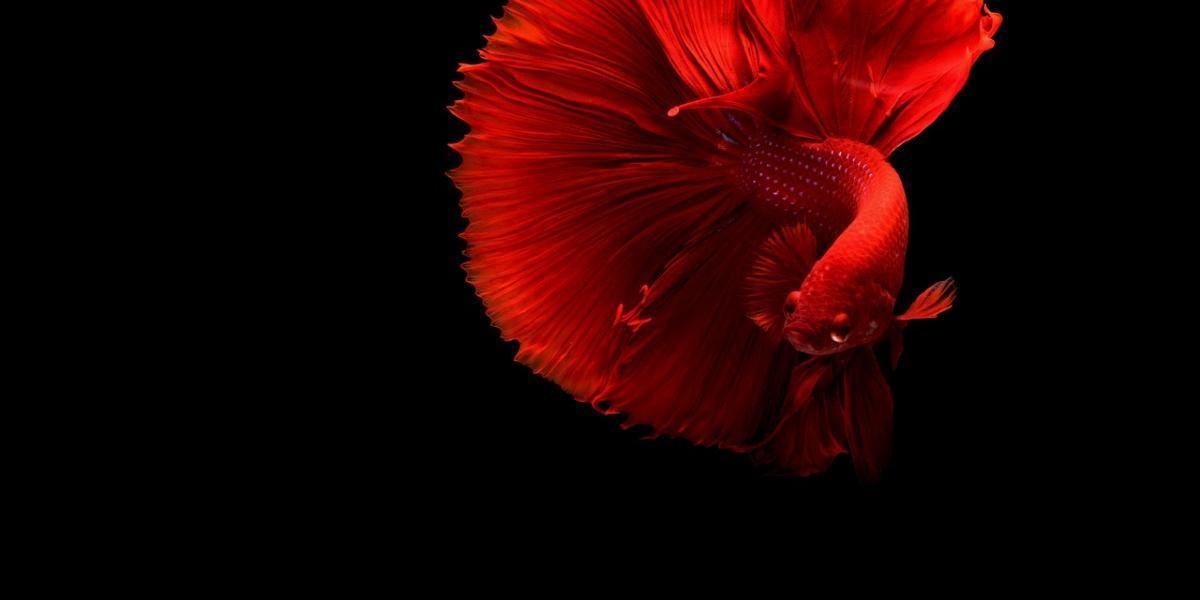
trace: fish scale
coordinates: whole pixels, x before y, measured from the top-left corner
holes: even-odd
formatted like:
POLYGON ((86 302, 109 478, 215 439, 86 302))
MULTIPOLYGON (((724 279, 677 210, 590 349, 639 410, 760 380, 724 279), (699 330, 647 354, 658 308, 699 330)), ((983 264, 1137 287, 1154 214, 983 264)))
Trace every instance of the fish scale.
POLYGON ((815 233, 821 249, 830 249, 814 271, 820 277, 834 265, 863 267, 870 264, 880 285, 894 294, 901 283, 908 224, 907 205, 898 176, 880 152, 872 146, 845 139, 832 139, 821 142, 802 140, 781 132, 761 131, 747 142, 735 175, 739 186, 748 193, 755 209, 777 223, 784 224, 803 222, 815 233))

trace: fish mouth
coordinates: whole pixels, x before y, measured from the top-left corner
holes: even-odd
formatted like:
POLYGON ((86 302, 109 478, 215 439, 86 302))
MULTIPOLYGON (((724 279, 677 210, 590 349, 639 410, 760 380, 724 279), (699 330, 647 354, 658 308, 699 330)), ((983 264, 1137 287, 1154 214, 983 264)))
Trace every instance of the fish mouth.
POLYGON ((811 340, 822 340, 815 329, 800 319, 793 319, 784 326, 784 336, 791 345, 798 351, 806 354, 818 356, 836 353, 845 347, 845 342, 835 342, 826 335, 824 339, 828 341, 819 346, 813 344, 811 340))

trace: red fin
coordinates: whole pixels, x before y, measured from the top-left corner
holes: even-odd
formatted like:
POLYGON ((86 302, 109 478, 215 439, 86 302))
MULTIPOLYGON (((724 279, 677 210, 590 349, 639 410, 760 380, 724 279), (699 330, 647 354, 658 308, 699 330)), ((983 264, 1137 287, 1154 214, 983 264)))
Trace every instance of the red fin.
POLYGON ((824 471, 839 454, 849 452, 860 480, 868 483, 877 482, 888 462, 891 446, 893 402, 889 387, 870 348, 859 348, 835 357, 814 357, 794 368, 788 396, 794 410, 783 414, 781 422, 762 444, 756 457, 782 471, 799 475, 807 475, 824 471))
POLYGON ((953 278, 948 278, 931 286, 919 295, 905 312, 895 317, 896 321, 904 321, 920 319, 933 319, 943 312, 950 309, 957 294, 957 288, 953 278))
POLYGON ((639 5, 676 73, 689 89, 691 95, 669 107, 666 115, 676 117, 683 111, 696 111, 694 118, 709 119, 712 126, 720 128, 726 116, 710 109, 728 109, 747 113, 767 122, 777 123, 787 117, 791 82, 789 73, 774 68, 778 60, 767 41, 769 36, 762 22, 744 0, 707 0, 702 5, 686 0, 639 0, 639 5))
POLYGON ((761 328, 777 340, 781 337, 784 317, 783 311, 784 301, 790 292, 798 290, 817 258, 817 240, 807 226, 801 223, 781 227, 770 235, 760 248, 744 282, 743 295, 747 315, 761 328))
POLYGON ((641 6, 672 64, 698 99, 672 108, 672 115, 687 109, 724 108, 752 113, 800 138, 842 137, 870 144, 886 155, 931 124, 946 108, 965 83, 971 67, 981 54, 994 46, 993 37, 1003 19, 988 10, 981 0, 858 0, 787 2, 772 0, 711 0, 703 11, 675 0, 642 0, 641 6))
POLYGON ((712 152, 712 129, 697 130, 696 119, 669 119, 663 113, 667 105, 691 97, 663 53, 646 45, 655 36, 637 6, 584 2, 565 10, 556 1, 511 2, 482 55, 488 61, 462 69, 466 77, 458 84, 466 96, 451 109, 470 126, 470 134, 456 146, 464 161, 451 175, 463 194, 468 277, 505 339, 520 341, 517 359, 578 397, 589 398, 603 386, 625 337, 650 324, 633 314, 641 298, 640 291, 688 241, 719 228, 737 204, 722 174, 714 172, 704 152, 712 152), (619 307, 626 326, 613 326, 614 312, 619 307))
POLYGON ((708 0, 701 8, 686 0, 639 0, 640 7, 675 70, 696 96, 706 97, 724 94, 742 87, 754 78, 758 66, 750 62, 755 58, 746 52, 743 24, 744 9, 742 0, 708 0))
POLYGON ((786 97, 786 87, 781 82, 787 81, 779 76, 767 76, 765 70, 748 84, 728 93, 705 97, 672 107, 667 114, 672 117, 677 116, 681 111, 694 110, 729 109, 744 112, 767 121, 773 121, 770 108, 781 98, 786 97))
POLYGON ((683 437, 699 444, 738 448, 759 435, 764 427, 773 425, 784 404, 790 368, 799 355, 788 345, 773 342, 745 315, 739 295, 740 283, 758 245, 751 240, 763 240, 773 225, 752 212, 746 210, 723 230, 693 243, 679 253, 649 285, 644 298, 620 318, 625 329, 637 328, 623 344, 607 385, 590 400, 627 415, 626 425, 643 424, 654 427, 655 433, 683 437))
POLYGON ((834 388, 841 388, 833 378, 832 360, 826 357, 813 357, 793 369, 788 394, 791 409, 784 413, 776 429, 770 433, 753 456, 757 461, 769 463, 774 469, 786 473, 805 476, 825 471, 837 456, 848 451, 844 434, 843 413, 834 388))
MULTIPOLYGON (((784 29, 775 36, 789 41, 786 45, 796 87, 789 129, 818 130, 832 137, 843 137, 872 144, 886 155, 925 128, 941 114, 966 81, 971 66, 982 53, 994 46, 992 38, 1001 21, 1000 15, 988 12, 981 0, 848 0, 833 2, 789 2, 786 16, 771 19, 784 29)), ((756 4, 769 4, 768 0, 756 0, 756 4)))
POLYGON ((643 0, 640 4, 673 66, 699 99, 671 109, 728 108, 754 113, 801 138, 843 137, 876 146, 885 156, 933 122, 947 107, 966 81, 971 67, 981 54, 994 46, 993 37, 1003 19, 988 10, 981 0, 860 0, 784 2, 773 0, 711 0, 702 11, 675 0, 643 0))
POLYGON ((896 369, 900 357, 903 351, 903 332, 904 322, 894 320, 890 326, 887 334, 887 338, 889 362, 892 369, 896 369))
POLYGON ((893 400, 889 386, 881 371, 873 351, 868 348, 859 348, 849 353, 844 368, 842 380, 843 389, 845 436, 853 463, 860 480, 869 483, 878 481, 890 457, 893 426, 893 400))

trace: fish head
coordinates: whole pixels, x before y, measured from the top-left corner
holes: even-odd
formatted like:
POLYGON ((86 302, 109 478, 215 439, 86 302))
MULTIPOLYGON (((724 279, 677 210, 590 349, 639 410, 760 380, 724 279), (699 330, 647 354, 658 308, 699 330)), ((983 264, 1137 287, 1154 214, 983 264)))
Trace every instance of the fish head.
POLYGON ((862 284, 850 279, 842 282, 805 281, 801 288, 788 294, 784 304, 784 336, 797 350, 812 355, 830 355, 875 342, 882 338, 891 322, 895 297, 880 286, 873 284, 862 284))

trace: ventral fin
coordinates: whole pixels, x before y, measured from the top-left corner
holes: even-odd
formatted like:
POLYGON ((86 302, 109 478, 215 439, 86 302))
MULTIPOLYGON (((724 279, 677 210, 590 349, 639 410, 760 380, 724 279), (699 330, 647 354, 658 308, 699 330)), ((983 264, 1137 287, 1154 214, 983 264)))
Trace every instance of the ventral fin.
POLYGON ((766 332, 776 338, 781 339, 784 320, 784 305, 789 293, 798 290, 817 258, 817 241, 809 228, 803 223, 796 223, 778 228, 762 243, 744 281, 743 298, 747 316, 766 332))
POLYGON ((892 444, 893 416, 893 401, 890 389, 871 348, 857 348, 835 358, 813 357, 794 368, 788 397, 791 409, 782 414, 780 424, 755 449, 754 459, 771 464, 779 471, 803 476, 825 471, 839 454, 848 453, 860 480, 867 484, 879 481, 889 461, 892 444))
POLYGON ((893 321, 887 333, 887 342, 889 363, 892 369, 897 369, 899 359, 903 351, 903 331, 904 323, 893 321))
POLYGON ((769 464, 777 472, 806 476, 822 472, 828 469, 836 457, 848 451, 844 411, 839 396, 842 385, 830 359, 826 357, 812 357, 793 368, 788 393, 788 409, 781 415, 779 424, 763 441, 753 447, 752 458, 757 462, 769 464))
POLYGON ((889 461, 892 442, 893 418, 893 400, 889 386, 881 371, 873 351, 867 348, 859 348, 852 351, 846 361, 842 375, 842 405, 845 428, 845 439, 857 474, 860 480, 866 483, 877 483, 889 461))

